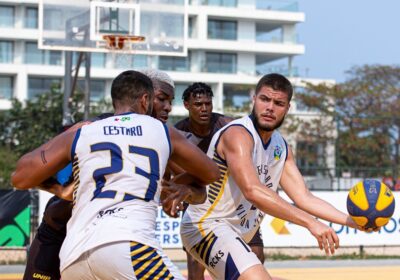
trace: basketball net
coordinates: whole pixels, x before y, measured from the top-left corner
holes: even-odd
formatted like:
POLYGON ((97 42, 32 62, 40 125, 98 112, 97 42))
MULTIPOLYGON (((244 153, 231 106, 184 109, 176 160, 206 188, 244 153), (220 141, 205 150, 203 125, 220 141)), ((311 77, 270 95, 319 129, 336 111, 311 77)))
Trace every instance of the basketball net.
POLYGON ((132 69, 134 65, 133 66, 134 58, 134 44, 136 43, 143 42, 146 38, 143 36, 126 35, 114 34, 110 34, 108 35, 104 35, 103 38, 105 40, 107 49, 111 50, 112 59, 114 63, 114 67, 121 69, 132 69))

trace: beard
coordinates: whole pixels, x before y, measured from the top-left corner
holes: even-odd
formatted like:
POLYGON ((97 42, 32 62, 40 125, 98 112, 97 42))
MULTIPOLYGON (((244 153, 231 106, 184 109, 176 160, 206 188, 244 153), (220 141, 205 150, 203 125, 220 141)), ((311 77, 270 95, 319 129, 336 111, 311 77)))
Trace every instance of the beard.
POLYGON ((283 123, 285 118, 285 114, 280 121, 279 119, 275 124, 269 125, 271 124, 262 124, 259 119, 260 118, 256 113, 253 107, 252 114, 255 119, 257 127, 258 128, 261 130, 269 132, 273 131, 279 128, 283 123))

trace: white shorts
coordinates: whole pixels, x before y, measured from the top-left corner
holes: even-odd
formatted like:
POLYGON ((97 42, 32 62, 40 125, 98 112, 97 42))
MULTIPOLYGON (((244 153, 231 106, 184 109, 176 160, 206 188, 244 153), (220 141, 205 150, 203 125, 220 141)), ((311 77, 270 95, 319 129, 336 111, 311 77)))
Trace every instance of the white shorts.
POLYGON ((122 280, 129 279, 133 280, 140 279, 163 279, 167 280, 172 279, 184 279, 179 271, 162 251, 153 248, 143 244, 132 241, 123 241, 119 242, 111 243, 99 246, 83 254, 74 262, 60 273, 63 280, 78 280, 111 279, 122 280))
MULTIPOLYGON (((212 225, 212 229, 203 239, 190 249, 185 246, 186 250, 198 261, 205 266, 213 279, 227 279, 231 280, 238 279, 241 274, 252 266, 257 265, 261 263, 255 254, 251 250, 251 249, 228 224, 221 222, 216 222, 212 225)), ((184 245, 189 243, 185 234, 182 234, 182 240, 184 245)))

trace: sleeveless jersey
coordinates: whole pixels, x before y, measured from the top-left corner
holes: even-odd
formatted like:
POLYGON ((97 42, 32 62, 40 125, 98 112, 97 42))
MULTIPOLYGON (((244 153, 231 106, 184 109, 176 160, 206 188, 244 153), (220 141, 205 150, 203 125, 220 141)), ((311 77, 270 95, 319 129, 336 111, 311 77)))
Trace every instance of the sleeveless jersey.
POLYGON ((268 143, 264 145, 254 125, 253 117, 250 115, 237 120, 232 121, 214 135, 207 154, 216 162, 220 170, 220 176, 219 180, 207 186, 207 198, 205 204, 195 205, 190 205, 183 217, 181 228, 181 233, 185 236, 189 243, 185 244, 189 249, 196 244, 212 230, 212 224, 215 222, 226 222, 243 238, 245 242, 249 242, 258 229, 264 214, 249 202, 245 198, 230 174, 230 171, 225 160, 218 155, 216 149, 221 136, 229 127, 236 126, 240 126, 246 129, 253 139, 254 145, 252 156, 253 163, 261 183, 272 190, 276 191, 278 186, 287 156, 287 143, 278 131, 274 131, 268 143))
POLYGON ((200 137, 196 135, 191 131, 189 118, 184 119, 175 124, 175 128, 176 128, 192 143, 197 146, 205 153, 207 153, 211 140, 215 133, 221 128, 227 124, 231 119, 219 113, 212 113, 211 118, 210 124, 211 130, 209 135, 205 137, 200 137))
POLYGON ((72 216, 67 225, 67 235, 60 252, 61 271, 77 259, 85 252, 100 245, 117 241, 135 241, 155 248, 159 247, 155 234, 156 219, 160 192, 159 181, 164 173, 171 150, 169 135, 167 127, 157 120, 148 116, 129 113, 107 118, 82 127, 76 134, 72 147, 71 156, 73 160, 74 196, 72 216))

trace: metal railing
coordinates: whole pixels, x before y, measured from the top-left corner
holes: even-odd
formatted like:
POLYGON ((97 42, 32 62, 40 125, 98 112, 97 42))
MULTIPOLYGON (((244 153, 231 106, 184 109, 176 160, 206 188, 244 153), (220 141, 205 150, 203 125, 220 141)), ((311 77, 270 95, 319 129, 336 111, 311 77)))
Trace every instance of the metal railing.
POLYGON ((330 168, 308 167, 298 166, 301 172, 309 189, 314 190, 335 191, 348 190, 354 186, 357 183, 367 178, 374 179, 385 182, 392 190, 400 190, 399 184, 400 179, 398 184, 393 180, 390 182, 386 176, 388 168, 330 168))

